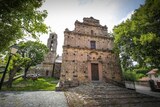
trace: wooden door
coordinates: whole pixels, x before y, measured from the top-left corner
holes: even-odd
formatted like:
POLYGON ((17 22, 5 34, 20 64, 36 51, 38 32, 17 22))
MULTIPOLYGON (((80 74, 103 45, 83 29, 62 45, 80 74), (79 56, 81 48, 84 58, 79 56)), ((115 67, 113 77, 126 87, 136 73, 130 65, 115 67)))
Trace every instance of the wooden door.
POLYGON ((99 73, 98 68, 98 64, 94 63, 92 63, 91 66, 91 70, 92 80, 99 80, 99 73))

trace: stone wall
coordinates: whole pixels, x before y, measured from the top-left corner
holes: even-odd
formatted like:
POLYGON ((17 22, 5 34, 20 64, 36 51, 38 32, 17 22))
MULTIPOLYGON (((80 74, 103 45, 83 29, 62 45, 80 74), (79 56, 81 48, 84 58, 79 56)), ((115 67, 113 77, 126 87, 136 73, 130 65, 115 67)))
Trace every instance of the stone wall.
POLYGON ((64 46, 77 47, 78 49, 78 47, 82 48, 86 48, 90 49, 90 41, 95 41, 97 45, 96 44, 96 49, 98 50, 102 50, 100 51, 105 50, 103 51, 108 50, 112 50, 113 46, 113 39, 112 37, 102 36, 96 36, 84 34, 75 32, 76 31, 65 31, 64 34, 64 41, 65 39, 64 44, 64 46))
POLYGON ((64 42, 62 60, 61 77, 60 75, 61 86, 65 86, 69 82, 71 86, 76 82, 78 86, 78 84, 85 83, 93 81, 93 68, 90 66, 94 66, 91 64, 97 64, 98 66, 98 76, 99 80, 97 81, 105 81, 107 77, 108 78, 117 81, 121 82, 121 73, 118 58, 113 52, 113 38, 111 37, 107 31, 107 27, 105 26, 100 25, 99 20, 95 19, 92 17, 88 18, 84 18, 82 23, 78 21, 75 22, 75 28, 73 31, 69 31, 67 28, 64 32, 64 42), (91 48, 91 41, 95 41, 95 48, 91 48))
POLYGON ((58 79, 60 78, 61 67, 61 63, 55 63, 54 68, 54 77, 58 79))

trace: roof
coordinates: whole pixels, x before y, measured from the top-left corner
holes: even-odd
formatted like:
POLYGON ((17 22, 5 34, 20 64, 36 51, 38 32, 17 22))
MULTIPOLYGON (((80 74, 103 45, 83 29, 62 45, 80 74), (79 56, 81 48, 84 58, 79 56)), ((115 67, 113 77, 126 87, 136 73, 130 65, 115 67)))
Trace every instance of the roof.
POLYGON ((153 69, 147 73, 147 75, 154 74, 156 74, 158 71, 158 69, 153 69))
POLYGON ((58 56, 58 58, 54 61, 57 63, 62 63, 62 56, 58 56))

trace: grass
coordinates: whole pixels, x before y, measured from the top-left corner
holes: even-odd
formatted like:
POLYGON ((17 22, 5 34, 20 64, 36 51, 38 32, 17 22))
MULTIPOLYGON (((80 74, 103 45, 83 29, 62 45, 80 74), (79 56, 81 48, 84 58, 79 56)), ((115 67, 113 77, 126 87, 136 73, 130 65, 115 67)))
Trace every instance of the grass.
POLYGON ((13 82, 12 88, 7 88, 5 85, 2 89, 2 90, 7 91, 54 91, 56 86, 58 82, 59 81, 53 78, 38 78, 38 79, 34 81, 30 79, 25 80, 22 78, 20 78, 16 80, 13 82))

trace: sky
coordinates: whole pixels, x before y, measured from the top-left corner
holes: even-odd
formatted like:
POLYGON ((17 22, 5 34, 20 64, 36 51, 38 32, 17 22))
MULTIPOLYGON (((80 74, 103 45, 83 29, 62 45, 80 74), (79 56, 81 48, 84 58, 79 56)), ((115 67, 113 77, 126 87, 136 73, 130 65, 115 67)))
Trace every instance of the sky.
MULTIPOLYGON (((46 24, 51 27, 52 32, 54 32, 56 33, 58 37, 57 54, 62 55, 63 49, 62 47, 64 42, 64 31, 67 27, 70 31, 74 30, 74 24, 76 20, 83 22, 83 18, 86 17, 91 17, 91 16, 96 19, 100 20, 100 24, 104 26, 105 24, 108 28, 108 31, 111 32, 114 26, 119 24, 120 22, 124 21, 128 18, 130 18, 131 14, 133 14, 135 9, 139 8, 140 6, 140 4, 144 4, 145 0, 46 0, 40 9, 49 11, 48 12, 48 15, 45 21, 46 24)), ((46 35, 41 35, 40 40, 43 42, 41 43, 47 44, 47 41, 49 37, 49 34, 44 34, 46 35)))

